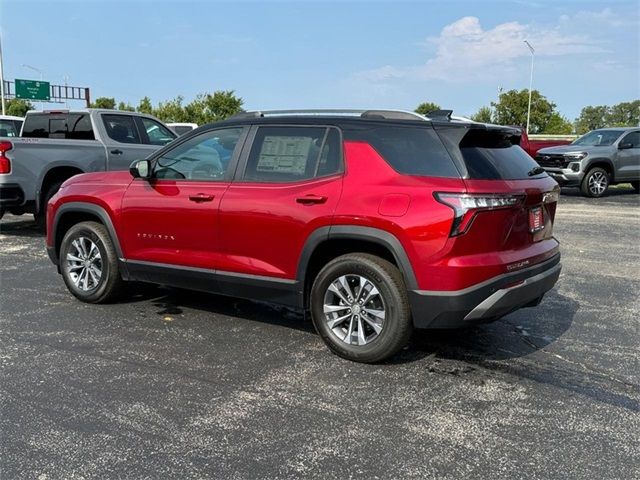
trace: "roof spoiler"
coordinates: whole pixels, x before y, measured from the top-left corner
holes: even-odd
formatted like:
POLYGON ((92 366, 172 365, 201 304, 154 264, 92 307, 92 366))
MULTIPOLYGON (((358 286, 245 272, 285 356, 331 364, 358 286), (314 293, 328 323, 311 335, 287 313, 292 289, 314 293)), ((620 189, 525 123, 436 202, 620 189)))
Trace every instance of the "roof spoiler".
POLYGON ((428 113, 427 116, 429 119, 442 120, 451 121, 452 113, 453 115, 453 110, 435 110, 428 113))

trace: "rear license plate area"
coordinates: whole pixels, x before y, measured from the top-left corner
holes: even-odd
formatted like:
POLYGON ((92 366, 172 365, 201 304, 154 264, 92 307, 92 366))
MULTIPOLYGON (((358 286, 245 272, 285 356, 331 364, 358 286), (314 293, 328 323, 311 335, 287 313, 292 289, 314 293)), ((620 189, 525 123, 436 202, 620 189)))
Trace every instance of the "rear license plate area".
POLYGON ((534 233, 539 232, 545 228, 544 216, 542 207, 538 206, 530 209, 529 212, 529 232, 534 233))

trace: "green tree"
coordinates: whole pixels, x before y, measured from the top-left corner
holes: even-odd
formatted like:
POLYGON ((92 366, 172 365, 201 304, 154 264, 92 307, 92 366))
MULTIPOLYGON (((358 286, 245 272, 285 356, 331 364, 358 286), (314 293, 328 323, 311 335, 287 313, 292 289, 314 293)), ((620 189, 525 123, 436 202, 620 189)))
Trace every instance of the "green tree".
MULTIPOLYGON (((498 102, 490 102, 495 111, 494 120, 496 124, 526 126, 529 94, 527 89, 521 90, 510 90, 500 94, 498 102)), ((544 131, 556 112, 556 104, 550 101, 537 90, 532 90, 532 97, 529 133, 540 133, 544 131)))
POLYGON ((423 102, 416 107, 415 112, 424 115, 426 115, 431 112, 438 110, 442 109, 441 108, 438 104, 431 102, 423 102))
POLYGON ((474 114, 470 116, 471 120, 482 123, 492 123, 493 121, 491 108, 487 106, 483 106, 474 114))
POLYGON ((157 108, 153 109, 152 113, 160 119, 166 122, 189 122, 187 113, 184 106, 182 105, 183 101, 183 97, 178 95, 175 99, 159 103, 157 108))
POLYGON ((15 98, 11 99, 5 99, 5 109, 6 115, 24 117, 29 110, 33 110, 35 107, 29 101, 22 99, 18 99, 15 98))
POLYGON ((575 129, 578 134, 583 134, 587 132, 598 128, 602 128, 606 126, 608 122, 608 118, 609 108, 604 105, 599 106, 588 106, 584 107, 575 122, 575 129))
POLYGON ((185 110, 188 120, 183 121, 198 123, 200 125, 223 120, 242 111, 243 99, 236 96, 233 90, 227 91, 216 91, 212 94, 199 94, 193 101, 186 105, 185 110))
POLYGON ((135 108, 128 103, 122 101, 118 103, 118 105, 117 109, 121 111, 135 111, 135 108))
POLYGON ((573 125, 570 121, 560 114, 556 112, 554 112, 549 120, 542 133, 548 134, 567 135, 573 133, 573 125))
POLYGON ((116 103, 115 98, 111 97, 98 97, 95 101, 90 104, 91 108, 114 109, 116 108, 116 103))
POLYGON ((636 100, 629 102, 623 102, 612 106, 607 113, 606 118, 607 126, 636 126, 640 125, 640 100, 636 100))
POLYGON ((152 105, 151 101, 149 97, 145 96, 144 98, 140 100, 139 104, 136 109, 138 112, 153 115, 154 113, 154 109, 152 105))

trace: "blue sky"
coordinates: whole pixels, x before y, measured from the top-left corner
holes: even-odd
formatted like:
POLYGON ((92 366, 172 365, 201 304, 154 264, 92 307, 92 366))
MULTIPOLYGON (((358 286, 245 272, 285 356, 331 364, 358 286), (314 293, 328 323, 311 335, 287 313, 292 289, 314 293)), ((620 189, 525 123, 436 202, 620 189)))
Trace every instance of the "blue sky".
POLYGON ((421 101, 433 101, 462 115, 472 113, 495 98, 499 87, 520 89, 528 87, 530 54, 522 40, 528 39, 536 49, 534 84, 572 120, 585 104, 611 104, 640 98, 640 10, 638 1, 512 1, 322 2, 110 1, 55 1, 5 0, 0 3, 0 22, 6 79, 39 77, 21 64, 29 64, 45 71, 45 80, 61 84, 66 74, 71 85, 91 87, 92 96, 110 96, 135 104, 146 94, 154 103, 182 95, 188 100, 198 93, 231 88, 244 99, 246 109, 335 107, 346 108, 374 107, 412 109, 421 101))

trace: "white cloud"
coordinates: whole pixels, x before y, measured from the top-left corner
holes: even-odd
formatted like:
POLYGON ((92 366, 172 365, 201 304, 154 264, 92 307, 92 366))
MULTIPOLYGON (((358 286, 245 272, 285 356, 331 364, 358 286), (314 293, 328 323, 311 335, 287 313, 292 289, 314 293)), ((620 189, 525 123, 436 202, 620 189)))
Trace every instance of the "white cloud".
MULTIPOLYGON (((491 29, 485 30, 477 17, 467 16, 445 26, 437 37, 428 38, 425 44, 435 48, 435 55, 422 65, 408 66, 397 66, 389 65, 357 73, 355 79, 372 83, 383 83, 400 79, 413 80, 439 79, 452 81, 499 77, 512 69, 516 60, 525 57, 529 57, 530 53, 523 41, 528 40, 535 48, 536 56, 560 56, 590 53, 599 53, 607 51, 599 43, 583 34, 565 32, 559 25, 571 21, 568 17, 557 26, 551 27, 542 27, 520 23, 515 21, 500 24, 491 29)), ((605 11, 601 14, 610 22, 610 12, 605 11)))

